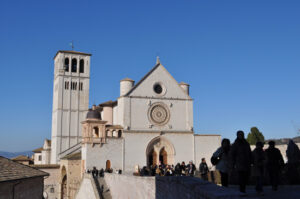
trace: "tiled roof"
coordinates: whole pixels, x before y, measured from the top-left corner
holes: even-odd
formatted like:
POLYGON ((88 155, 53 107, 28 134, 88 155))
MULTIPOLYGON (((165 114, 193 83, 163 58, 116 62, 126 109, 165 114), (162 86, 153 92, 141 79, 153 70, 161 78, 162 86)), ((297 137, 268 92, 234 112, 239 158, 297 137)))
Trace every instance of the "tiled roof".
POLYGON ((23 155, 19 155, 19 156, 12 158, 11 159, 15 161, 32 161, 32 159, 28 157, 23 155))
POLYGON ((133 82, 135 81, 131 79, 126 77, 127 78, 125 78, 119 81, 129 81, 133 82))
POLYGON ((100 107, 111 106, 109 107, 117 105, 117 101, 113 101, 112 100, 104 102, 100 104, 99 103, 99 107, 100 107))
POLYGON ((70 154, 63 157, 62 159, 73 160, 81 160, 81 152, 77 152, 77 153, 70 154))
POLYGON ((40 153, 43 149, 43 147, 39 147, 41 148, 34 149, 32 152, 36 153, 40 153))
POLYGON ((45 168, 43 169, 48 168, 58 168, 61 166, 58 164, 33 164, 35 165, 30 165, 31 167, 36 168, 45 168))
POLYGON ((47 139, 46 140, 48 145, 51 146, 51 140, 47 139))
POLYGON ((105 125, 106 129, 122 129, 124 128, 120 125, 106 125, 106 127, 105 125))
POLYGON ((0 182, 14 180, 28 178, 42 176, 48 176, 49 174, 45 172, 30 167, 13 161, 13 160, 8 159, 1 156, 0 157, 0 182))

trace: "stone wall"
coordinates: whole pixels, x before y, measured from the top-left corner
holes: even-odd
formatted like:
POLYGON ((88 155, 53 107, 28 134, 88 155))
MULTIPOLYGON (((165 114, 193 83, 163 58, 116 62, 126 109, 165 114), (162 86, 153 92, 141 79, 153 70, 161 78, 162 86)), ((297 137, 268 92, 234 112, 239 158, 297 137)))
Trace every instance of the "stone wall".
MULTIPOLYGON (((288 144, 284 144, 280 145, 275 145, 275 147, 279 149, 283 157, 285 164, 287 161, 287 159, 286 152, 288 144)), ((251 150, 254 150, 255 146, 256 145, 251 145, 251 150)), ((264 147, 264 149, 267 149, 268 148, 268 144, 265 144, 264 147)), ((299 148, 300 148, 300 143, 296 143, 299 148)))
POLYGON ((59 194, 57 195, 61 196, 61 184, 63 176, 62 171, 64 167, 66 169, 67 181, 67 194, 68 198, 72 199, 75 198, 75 195, 79 188, 79 187, 81 180, 82 173, 81 172, 81 160, 70 160, 62 159, 60 163, 61 163, 60 172, 60 176, 59 180, 60 184, 59 189, 59 194))
MULTIPOLYGON (((49 173, 49 176, 44 179, 44 191, 47 196, 47 197, 44 198, 53 199, 58 197, 59 187, 60 172, 59 165, 58 167, 48 168, 38 168, 40 170, 49 173)), ((38 167, 34 167, 36 168, 38 167)))
POLYGON ((121 138, 107 138, 107 143, 102 145, 98 144, 97 144, 93 146, 90 144, 85 144, 82 148, 82 159, 84 160, 85 168, 91 170, 95 167, 100 170, 101 168, 105 169, 106 167, 106 161, 109 160, 111 165, 111 167, 114 171, 116 170, 123 169, 122 157, 123 155, 123 139, 121 138))
POLYGON ((207 135, 195 134, 195 164, 197 169, 199 169, 199 166, 202 158, 205 158, 208 165, 210 168, 212 165, 210 159, 214 152, 220 147, 221 143, 221 136, 219 135, 207 135))
POLYGON ((2 182, 0 184, 0 199, 12 199, 16 198, 29 199, 41 199, 43 196, 43 191, 44 181, 43 177, 33 177, 35 178, 31 178, 2 182))
POLYGON ((94 179, 92 179, 91 175, 85 174, 82 180, 78 191, 75 198, 78 199, 100 199, 99 193, 98 192, 96 188, 96 186, 94 182, 94 179))
POLYGON ((240 198, 240 193, 233 189, 221 187, 206 181, 193 177, 143 177, 127 175, 111 174, 105 173, 105 181, 109 188, 113 199, 120 198, 131 198, 164 199, 180 199, 184 198, 207 199, 231 199, 240 198))
POLYGON ((117 199, 121 198, 125 199, 142 198, 149 198, 147 199, 155 198, 155 177, 142 177, 127 175, 113 174, 105 173, 105 181, 110 190, 111 195, 113 199, 117 199))

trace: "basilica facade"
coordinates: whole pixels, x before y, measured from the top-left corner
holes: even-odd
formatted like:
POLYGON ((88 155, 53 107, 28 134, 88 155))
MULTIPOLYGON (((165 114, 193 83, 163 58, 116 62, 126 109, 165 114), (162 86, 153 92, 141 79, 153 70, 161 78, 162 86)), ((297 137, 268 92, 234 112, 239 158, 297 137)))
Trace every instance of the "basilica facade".
POLYGON ((148 166, 161 163, 172 165, 183 161, 187 162, 191 160, 199 166, 202 157, 209 159, 216 147, 220 145, 220 135, 207 135, 195 134, 193 126, 193 100, 189 94, 189 85, 183 82, 178 83, 160 62, 158 58, 156 63, 152 69, 137 83, 131 79, 127 78, 120 80, 120 96, 114 101, 110 101, 94 106, 87 114, 86 120, 82 121, 82 146, 81 150, 82 156, 82 169, 91 169, 95 166, 98 168, 114 169, 132 172, 136 166, 148 166))

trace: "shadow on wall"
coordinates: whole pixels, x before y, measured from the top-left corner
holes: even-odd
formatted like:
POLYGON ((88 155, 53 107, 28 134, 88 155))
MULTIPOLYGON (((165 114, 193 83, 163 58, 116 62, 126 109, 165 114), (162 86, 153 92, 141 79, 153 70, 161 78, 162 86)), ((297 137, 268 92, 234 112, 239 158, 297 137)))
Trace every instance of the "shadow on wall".
POLYGON ((195 177, 177 176, 173 176, 169 177, 155 177, 155 190, 156 188, 155 197, 157 199, 173 199, 190 198, 199 199, 228 198, 234 199, 236 198, 240 198, 240 194, 238 191, 231 189, 218 186, 212 183, 195 177))

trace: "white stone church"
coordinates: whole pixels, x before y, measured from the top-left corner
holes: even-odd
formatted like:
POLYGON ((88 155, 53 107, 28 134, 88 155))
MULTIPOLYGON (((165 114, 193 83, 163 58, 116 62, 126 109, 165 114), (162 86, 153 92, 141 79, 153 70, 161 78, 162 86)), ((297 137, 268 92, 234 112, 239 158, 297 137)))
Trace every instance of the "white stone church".
POLYGON ((111 168, 116 171, 120 169, 124 172, 133 172, 136 166, 142 167, 161 162, 172 165, 183 161, 187 162, 192 160, 198 168, 202 157, 209 159, 212 154, 221 143, 221 135, 195 134, 194 130, 193 109, 193 100, 190 95, 190 89, 188 84, 183 82, 178 83, 161 63, 158 58, 153 68, 149 68, 149 72, 136 83, 133 79, 126 78, 120 81, 120 96, 116 99, 96 105, 89 109, 90 54, 73 51, 58 51, 54 58, 54 77, 51 148, 43 159, 49 159, 43 162, 54 164, 59 164, 64 157, 69 157, 73 154, 80 154, 80 173, 93 168, 111 168))
POLYGON ((160 62, 159 57, 151 70, 136 83, 133 79, 126 78, 120 81, 120 96, 115 100, 102 103, 89 109, 90 54, 73 51, 58 51, 54 58, 54 75, 53 98, 52 127, 51 154, 51 164, 57 164, 63 156, 81 151, 83 169, 91 169, 91 167, 121 169, 125 171, 133 171, 136 165, 143 166, 156 164, 160 161, 166 164, 175 164, 183 161, 187 162, 191 160, 198 166, 203 157, 209 159, 213 150, 220 145, 220 135, 195 134, 193 128, 194 124, 193 117, 193 101, 189 92, 189 85, 183 82, 178 83, 160 62))

